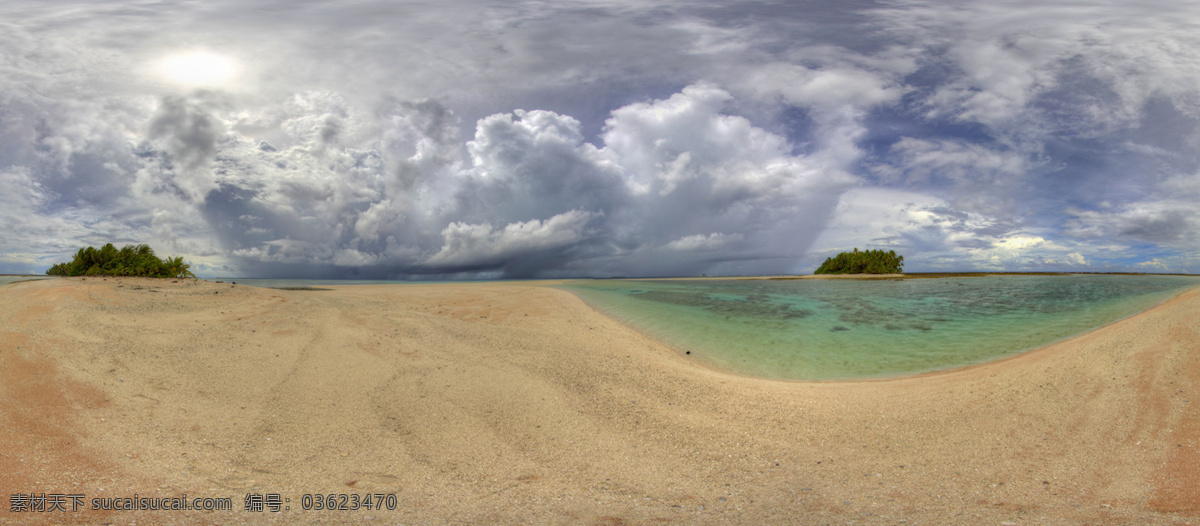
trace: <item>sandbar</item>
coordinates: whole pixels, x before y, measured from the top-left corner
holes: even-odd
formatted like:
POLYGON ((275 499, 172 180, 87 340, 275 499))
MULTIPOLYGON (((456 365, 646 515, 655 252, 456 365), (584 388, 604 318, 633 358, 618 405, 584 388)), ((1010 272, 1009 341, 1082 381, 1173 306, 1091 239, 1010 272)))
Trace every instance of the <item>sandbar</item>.
POLYGON ((0 285, 0 492, 11 494, 73 494, 99 497, 229 497, 232 511, 94 511, 31 513, 0 507, 0 523, 634 524, 1199 524, 1200 508, 1200 287, 1148 311, 1071 339, 1001 360, 950 371, 882 381, 780 382, 718 372, 601 314, 551 282, 330 286, 320 292, 277 290, 191 280, 69 278, 0 285), (395 494, 395 510, 302 510, 304 494, 395 494), (244 511, 245 495, 280 494, 287 511, 244 511))

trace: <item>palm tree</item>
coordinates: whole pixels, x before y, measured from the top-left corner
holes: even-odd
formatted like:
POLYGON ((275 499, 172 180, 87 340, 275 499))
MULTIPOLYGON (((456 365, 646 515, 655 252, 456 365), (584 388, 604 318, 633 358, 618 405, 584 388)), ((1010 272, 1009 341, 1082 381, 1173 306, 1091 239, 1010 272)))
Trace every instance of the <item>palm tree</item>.
POLYGON ((136 276, 145 277, 195 277, 188 264, 184 263, 182 257, 158 259, 149 245, 126 245, 119 250, 109 242, 99 249, 89 246, 78 250, 71 262, 56 264, 47 270, 47 274, 69 276, 90 275, 136 276))
POLYGON ((190 265, 183 262, 183 256, 179 256, 174 258, 168 258, 163 260, 163 268, 168 276, 178 278, 195 277, 193 273, 190 272, 190 265))
POLYGON ((182 278, 197 278, 190 270, 190 265, 182 262, 182 257, 178 257, 179 263, 179 273, 177 277, 182 278))

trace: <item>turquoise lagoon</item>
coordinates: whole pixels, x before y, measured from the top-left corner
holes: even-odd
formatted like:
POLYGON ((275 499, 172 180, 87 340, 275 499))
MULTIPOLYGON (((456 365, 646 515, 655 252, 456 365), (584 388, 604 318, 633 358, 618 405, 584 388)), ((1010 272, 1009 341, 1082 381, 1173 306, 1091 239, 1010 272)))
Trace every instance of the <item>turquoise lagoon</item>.
POLYGON ((1073 275, 1031 276, 997 275, 990 276, 892 280, 780 280, 758 279, 704 280, 579 280, 562 286, 604 313, 719 368, 743 374, 776 379, 825 380, 895 376, 960 366, 1012 355, 1093 329, 1148 309, 1200 283, 1200 278, 1187 276, 1073 275))

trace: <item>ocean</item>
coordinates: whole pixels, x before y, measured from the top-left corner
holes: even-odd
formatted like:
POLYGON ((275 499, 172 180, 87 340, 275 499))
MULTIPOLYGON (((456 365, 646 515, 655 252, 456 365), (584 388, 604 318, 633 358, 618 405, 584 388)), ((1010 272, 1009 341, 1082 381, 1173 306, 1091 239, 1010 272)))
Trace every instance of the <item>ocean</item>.
POLYGON ((22 276, 0 275, 0 285, 4 285, 10 283, 20 281, 32 280, 45 279, 49 278, 45 276, 22 276))
POLYGON ((1183 276, 1111 275, 1062 275, 1042 276, 994 275, 990 276, 892 280, 745 280, 579 280, 560 287, 581 296, 591 306, 712 366, 737 373, 775 379, 810 380, 862 379, 911 374, 972 364, 1012 355, 1076 335, 1146 310, 1200 283, 1200 278, 1183 276))

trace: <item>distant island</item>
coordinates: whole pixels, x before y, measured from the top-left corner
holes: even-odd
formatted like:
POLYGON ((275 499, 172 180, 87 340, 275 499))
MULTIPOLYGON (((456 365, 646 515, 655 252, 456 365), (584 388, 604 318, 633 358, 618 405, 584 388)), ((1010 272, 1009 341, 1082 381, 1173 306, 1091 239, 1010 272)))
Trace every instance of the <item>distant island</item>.
POLYGON ((74 256, 71 262, 55 264, 45 272, 48 276, 127 276, 163 278, 177 278, 196 277, 190 270, 190 265, 185 263, 182 257, 158 259, 152 248, 145 244, 127 245, 119 250, 109 243, 98 249, 91 247, 81 248, 74 256))
POLYGON ((823 264, 813 274, 894 274, 901 273, 904 258, 893 251, 871 250, 861 252, 856 248, 851 252, 843 252, 831 258, 827 258, 823 264))

